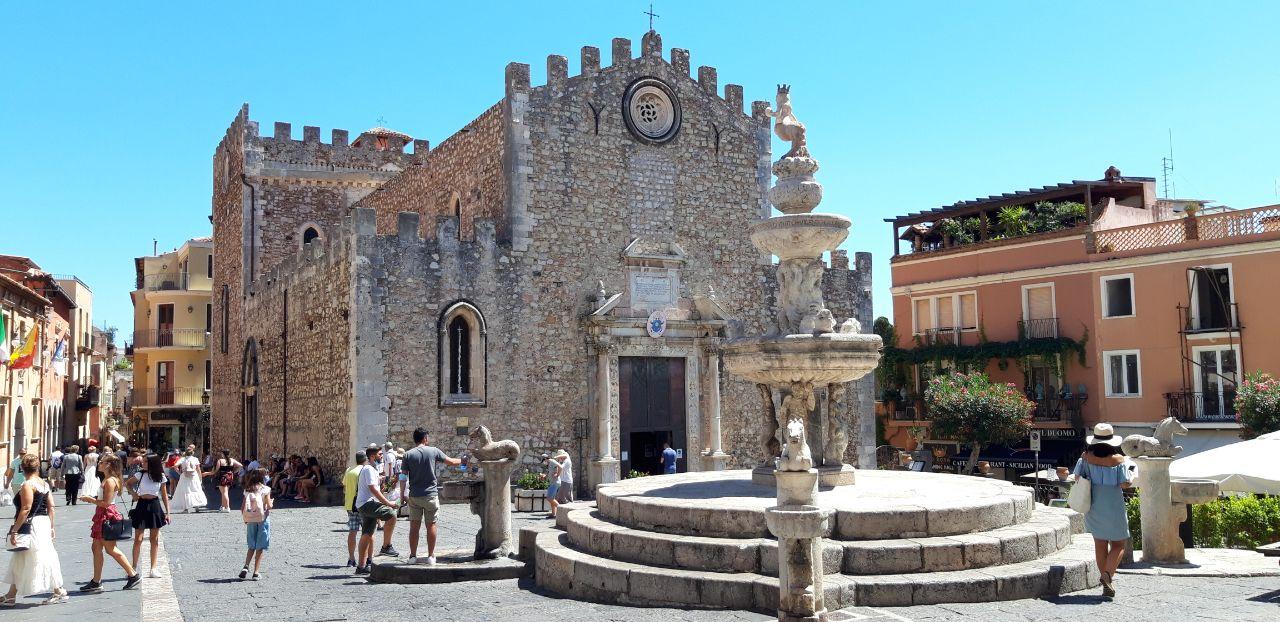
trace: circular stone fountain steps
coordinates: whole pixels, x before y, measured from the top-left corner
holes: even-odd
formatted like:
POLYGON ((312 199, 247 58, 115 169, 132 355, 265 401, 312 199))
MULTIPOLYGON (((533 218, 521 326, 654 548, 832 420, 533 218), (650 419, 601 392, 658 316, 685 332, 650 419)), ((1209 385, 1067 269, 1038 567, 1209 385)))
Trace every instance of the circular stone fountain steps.
MULTIPOLYGON (((1070 545, 1073 526, 1068 516, 1060 512, 1036 512, 1027 522, 976 534, 904 539, 846 541, 824 540, 823 562, 826 574, 864 575, 953 571, 1029 561, 1052 554, 1070 545)), ((724 538, 677 535, 633 529, 604 520, 588 506, 564 513, 563 527, 573 548, 596 556, 647 565, 716 572, 749 572, 777 577, 777 541, 771 538, 724 538)))
MULTIPOLYGON (((1002 481, 942 474, 859 470, 856 485, 819 490, 816 500, 817 505, 834 510, 824 537, 840 540, 874 540, 939 537, 985 532, 1029 521, 1034 503, 1030 489, 1002 481)), ((752 484, 749 470, 681 474, 676 481, 670 475, 638 478, 598 488, 597 503, 600 517, 613 523, 639 530, 681 535, 727 538, 770 537, 763 510, 776 504, 774 488, 752 484)))
MULTIPOLYGON (((601 557, 574 549, 567 532, 544 531, 536 535, 534 549, 536 585, 564 596, 594 602, 640 606, 670 606, 690 608, 746 609, 768 614, 777 611, 778 579, 751 572, 725 573, 657 567, 601 557)), ((1025 599, 1056 595, 1097 586, 1099 579, 1093 560, 1092 537, 1077 534, 1068 547, 1036 560, 987 568, 942 572, 861 576, 827 575, 823 580, 828 610, 852 606, 894 606, 1025 599)))

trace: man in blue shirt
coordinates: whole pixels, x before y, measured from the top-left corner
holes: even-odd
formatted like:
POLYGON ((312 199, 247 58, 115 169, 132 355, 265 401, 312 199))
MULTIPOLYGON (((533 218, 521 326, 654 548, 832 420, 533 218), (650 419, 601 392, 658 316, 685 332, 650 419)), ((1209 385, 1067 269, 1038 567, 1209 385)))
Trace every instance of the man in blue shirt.
POLYGON ((663 474, 673 474, 677 473, 677 455, 676 450, 672 449, 669 442, 664 441, 663 444, 662 458, 663 474))

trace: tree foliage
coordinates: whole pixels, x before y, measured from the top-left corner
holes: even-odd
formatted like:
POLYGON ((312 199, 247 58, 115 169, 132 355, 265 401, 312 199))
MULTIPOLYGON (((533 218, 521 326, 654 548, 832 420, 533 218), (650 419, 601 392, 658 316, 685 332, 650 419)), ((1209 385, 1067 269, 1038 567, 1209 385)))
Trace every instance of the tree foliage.
POLYGON ((935 435, 969 444, 972 451, 965 471, 972 473, 980 450, 987 445, 1014 441, 1027 435, 1032 425, 1031 415, 1035 405, 1012 383, 1004 384, 994 383, 983 373, 952 372, 932 378, 925 392, 925 399, 928 405, 935 435))

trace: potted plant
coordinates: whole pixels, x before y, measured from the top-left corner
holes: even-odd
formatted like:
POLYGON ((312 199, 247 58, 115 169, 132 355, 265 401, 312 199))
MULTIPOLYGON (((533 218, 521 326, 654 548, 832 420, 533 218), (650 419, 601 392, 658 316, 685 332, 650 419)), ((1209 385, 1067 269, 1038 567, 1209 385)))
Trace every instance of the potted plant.
POLYGON ((1255 371, 1247 374, 1237 391, 1234 404, 1237 414, 1237 418, 1242 427, 1241 436, 1247 439, 1271 432, 1280 430, 1280 380, 1265 372, 1255 371))
POLYGON ((545 474, 527 471, 515 481, 515 498, 516 512, 545 512, 549 511, 546 495, 548 484, 545 474))

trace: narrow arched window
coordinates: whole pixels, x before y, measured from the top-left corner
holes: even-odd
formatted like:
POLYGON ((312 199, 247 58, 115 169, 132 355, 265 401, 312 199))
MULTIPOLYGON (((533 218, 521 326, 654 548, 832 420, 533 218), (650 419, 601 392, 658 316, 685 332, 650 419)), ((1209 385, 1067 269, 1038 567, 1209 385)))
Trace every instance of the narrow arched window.
POLYGON ((457 395, 471 393, 470 362, 471 353, 470 338, 470 327, 464 317, 458 315, 449 324, 449 359, 451 382, 450 393, 457 395))
POLYGON ((302 243, 305 245, 320 237, 318 230, 314 227, 308 227, 304 232, 302 238, 302 243))
POLYGON ((485 406, 487 362, 485 321, 477 308, 465 302, 459 302, 449 306, 439 320, 439 381, 441 405, 485 406))

